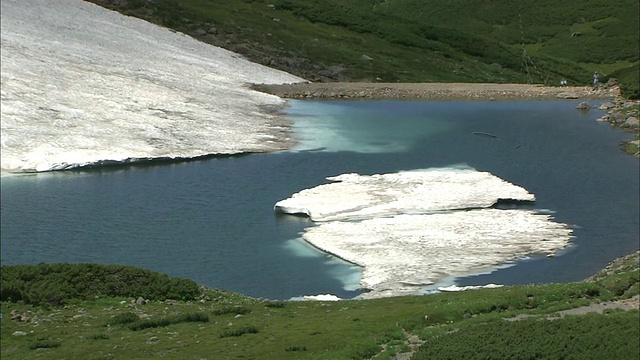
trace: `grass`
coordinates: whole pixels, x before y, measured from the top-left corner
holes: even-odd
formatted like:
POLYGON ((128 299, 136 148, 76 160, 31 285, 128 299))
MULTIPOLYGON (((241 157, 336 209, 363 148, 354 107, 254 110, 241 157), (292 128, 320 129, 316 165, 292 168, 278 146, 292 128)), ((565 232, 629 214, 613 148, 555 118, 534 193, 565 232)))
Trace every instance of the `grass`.
POLYGON ((523 354, 537 354, 541 357, 596 357, 608 350, 618 358, 632 358, 637 355, 639 311, 611 311, 604 314, 577 318, 569 317, 552 321, 539 321, 550 314, 595 302, 629 298, 639 293, 637 256, 616 268, 600 274, 594 282, 519 286, 454 293, 360 301, 320 302, 275 302, 249 298, 241 295, 212 289, 203 290, 199 301, 171 301, 152 299, 145 305, 134 304, 132 297, 101 297, 85 300, 65 301, 66 305, 34 305, 19 301, 3 301, 1 305, 1 359, 41 358, 46 359, 75 358, 155 358, 178 359, 199 357, 230 359, 238 358, 281 359, 367 359, 377 355, 383 359, 408 350, 407 334, 416 335, 429 344, 415 354, 416 358, 445 358, 470 352, 518 357, 523 354), (532 318, 518 322, 508 322, 503 319, 527 313, 532 318), (10 319, 15 315, 29 317, 26 321, 10 319), (588 339, 600 340, 596 349, 588 339), (22 331, 28 335, 14 336, 15 331, 22 331), (583 352, 575 347, 586 344, 583 352))
MULTIPOLYGON (((594 70, 599 69, 601 73, 617 74, 631 66, 638 70, 640 31, 638 25, 640 19, 637 1, 582 0, 568 3, 545 0, 530 2, 467 0, 440 1, 394 0, 375 2, 360 0, 355 1, 273 0, 216 1, 206 0, 158 0, 152 1, 128 1, 116 10, 190 34, 201 40, 242 54, 251 60, 296 74, 313 81, 458 82, 528 82, 558 84, 560 79, 567 79, 573 84, 589 84, 594 70), (525 62, 535 64, 535 73, 531 77, 526 71, 525 62), (214 27, 216 32, 205 35, 196 35, 198 31, 206 31, 214 27), (528 57, 522 57, 524 44, 528 57), (364 54, 372 60, 363 60, 364 54)), ((631 97, 639 79, 636 71, 628 75, 622 74, 623 91, 631 97)), ((90 0, 106 6, 114 6, 105 0, 90 0)))

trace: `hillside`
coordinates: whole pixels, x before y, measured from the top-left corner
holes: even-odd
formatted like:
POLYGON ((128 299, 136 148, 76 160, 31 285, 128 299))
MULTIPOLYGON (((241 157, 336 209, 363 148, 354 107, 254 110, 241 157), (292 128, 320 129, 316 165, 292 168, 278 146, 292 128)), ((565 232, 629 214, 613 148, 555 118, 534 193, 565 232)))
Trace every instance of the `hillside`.
POLYGON ((312 81, 449 82, 535 83, 558 84, 561 79, 566 79, 570 85, 589 85, 594 71, 599 71, 602 81, 615 76, 622 84, 623 91, 627 97, 638 97, 639 61, 639 4, 637 0, 621 0, 613 3, 605 0, 585 0, 569 3, 560 3, 549 0, 532 2, 486 1, 426 1, 404 0, 371 1, 253 0, 226 2, 199 0, 169 0, 141 1, 90 0, 96 3, 187 33, 205 42, 220 46, 241 54, 253 61, 292 73, 312 81))
POLYGON ((633 359, 639 354, 638 281, 638 256, 637 252, 615 262, 586 282, 566 284, 531 285, 371 300, 278 302, 250 298, 224 291, 200 288, 193 282, 130 267, 88 264, 52 264, 3 266, 1 290, 1 359, 58 359, 65 358, 126 359, 137 358, 192 359, 405 359, 437 359, 498 358, 633 359))

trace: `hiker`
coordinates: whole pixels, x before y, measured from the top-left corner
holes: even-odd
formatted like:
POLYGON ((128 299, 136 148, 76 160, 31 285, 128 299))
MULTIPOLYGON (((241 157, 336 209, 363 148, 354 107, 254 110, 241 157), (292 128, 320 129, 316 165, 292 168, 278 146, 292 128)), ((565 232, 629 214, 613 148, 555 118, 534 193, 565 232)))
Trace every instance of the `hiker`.
POLYGON ((593 86, 594 88, 597 87, 598 81, 598 75, 597 71, 596 71, 593 76, 593 86))

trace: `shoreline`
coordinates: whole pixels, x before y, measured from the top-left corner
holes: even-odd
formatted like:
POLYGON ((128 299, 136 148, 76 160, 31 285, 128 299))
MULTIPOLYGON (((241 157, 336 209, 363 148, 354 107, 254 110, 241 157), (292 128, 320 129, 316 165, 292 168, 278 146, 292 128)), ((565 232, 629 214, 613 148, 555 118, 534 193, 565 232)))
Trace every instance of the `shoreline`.
POLYGON ((251 89, 289 99, 358 99, 367 100, 371 99, 384 100, 463 100, 467 101, 482 100, 596 100, 613 99, 620 95, 617 88, 600 88, 594 89, 588 86, 576 86, 560 87, 524 84, 453 83, 364 83, 360 82, 346 83, 335 83, 299 83, 275 85, 271 84, 252 84, 251 89))

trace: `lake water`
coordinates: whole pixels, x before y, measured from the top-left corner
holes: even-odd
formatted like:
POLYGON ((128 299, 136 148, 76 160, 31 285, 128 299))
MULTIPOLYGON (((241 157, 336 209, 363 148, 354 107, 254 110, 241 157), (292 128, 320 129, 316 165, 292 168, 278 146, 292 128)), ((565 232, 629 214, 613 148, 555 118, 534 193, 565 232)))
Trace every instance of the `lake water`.
POLYGON ((557 258, 533 257, 485 275, 470 276, 456 281, 460 286, 491 283, 514 284, 575 281, 590 276, 613 259, 639 249, 639 160, 620 151, 619 142, 632 136, 595 121, 601 111, 579 112, 574 101, 498 102, 304 101, 293 101, 287 111, 294 123, 293 134, 302 142, 290 152, 247 155, 186 162, 131 166, 20 176, 2 176, 1 257, 2 265, 47 262, 89 262, 133 265, 191 279, 208 286, 240 292, 255 297, 281 299, 329 292, 348 299, 358 294, 359 268, 317 251, 302 241, 299 234, 312 223, 306 218, 275 214, 273 204, 303 189, 326 183, 327 176, 353 172, 369 174, 436 167, 467 166, 490 172, 535 194, 538 202, 527 207, 553 212, 556 220, 574 227, 573 245, 557 258))

